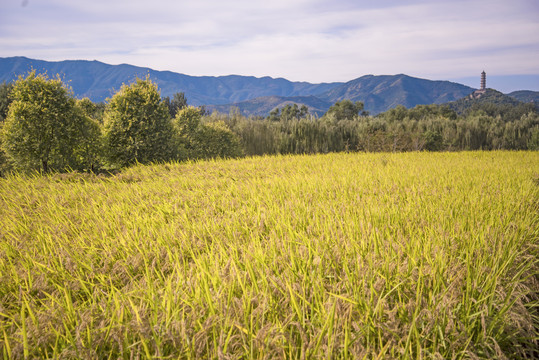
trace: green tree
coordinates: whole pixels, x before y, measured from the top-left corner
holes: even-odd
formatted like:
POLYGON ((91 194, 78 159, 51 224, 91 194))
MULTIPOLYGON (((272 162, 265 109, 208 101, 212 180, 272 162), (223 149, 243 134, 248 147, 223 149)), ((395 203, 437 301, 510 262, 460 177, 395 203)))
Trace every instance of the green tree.
MULTIPOLYGON (((11 167, 6 156, 5 152, 0 148, 0 177, 4 176, 9 171, 11 167)), ((1 130, 1 124, 0 126, 0 132, 1 130)))
POLYGON ((197 132, 201 124, 202 115, 200 109, 190 106, 188 106, 178 111, 172 122, 175 131, 175 135, 176 142, 175 146, 177 153, 177 157, 181 160, 188 158, 195 158, 199 157, 196 144, 197 140, 197 132))
POLYGON ((529 150, 539 150, 539 126, 534 127, 536 128, 531 129, 530 133, 531 133, 529 140, 527 145, 529 150))
POLYGON ((101 160, 103 153, 102 127, 98 119, 102 119, 102 115, 99 104, 94 104, 89 99, 85 98, 77 101, 77 111, 79 112, 79 116, 83 117, 85 120, 79 130, 81 135, 81 141, 76 145, 75 154, 79 163, 83 165, 86 170, 95 171, 101 164, 101 160))
POLYGON ((351 120, 355 119, 364 108, 363 102, 357 101, 355 103, 349 100, 344 100, 337 102, 331 106, 329 110, 325 113, 326 116, 333 117, 337 120, 351 120))
MULTIPOLYGON (((13 83, 7 83, 4 81, 0 86, 0 134, 4 122, 7 116, 9 106, 12 100, 10 96, 11 91, 13 87, 13 83)), ((7 172, 10 168, 7 157, 2 148, 1 139, 0 140, 0 176, 7 172)))
POLYGON ((226 158, 231 157, 238 157, 244 154, 243 152, 239 136, 233 132, 223 121, 215 121, 207 123, 202 123, 203 109, 190 106, 184 108, 178 112, 173 122, 174 128, 176 132, 177 146, 180 155, 180 159, 186 158, 197 159, 222 157, 226 158))
POLYGON ((276 108, 271 111, 267 119, 274 121, 297 119, 303 118, 307 116, 309 112, 308 108, 305 104, 300 107, 296 104, 288 104, 281 108, 276 108))
POLYGON ((173 121, 174 126, 181 136, 185 136, 187 137, 192 136, 199 126, 201 122, 202 115, 199 109, 191 106, 189 106, 179 111, 173 121))
POLYGON ((177 112, 188 106, 187 100, 184 92, 179 92, 174 94, 172 100, 168 96, 163 99, 163 101, 167 106, 169 110, 170 116, 172 118, 176 117, 177 112))
POLYGON ((279 121, 280 119, 281 114, 280 113, 280 108, 276 108, 272 110, 271 110, 267 119, 271 121, 279 121))
POLYGON ((10 105, 7 118, 2 128, 2 147, 9 161, 16 169, 25 171, 38 170, 45 172, 52 170, 76 169, 85 166, 76 155, 77 148, 84 140, 91 141, 95 139, 85 139, 84 129, 89 125, 88 120, 76 105, 75 101, 70 91, 59 78, 50 79, 44 74, 37 75, 34 70, 25 78, 21 76, 15 83, 11 93, 12 101, 10 105))
POLYGON ((281 114, 280 119, 283 120, 299 119, 305 117, 308 113, 308 109, 304 104, 300 109, 297 104, 288 104, 281 109, 281 114))
POLYGON ((106 106, 103 102, 95 103, 91 101, 91 100, 87 98, 80 99, 82 100, 77 101, 77 105, 83 110, 85 114, 94 120, 101 124, 103 123, 104 109, 105 111, 106 106))
POLYGON ((429 130, 423 133, 423 135, 424 144, 423 148, 428 151, 438 151, 442 149, 443 143, 443 138, 441 134, 437 132, 429 130))
POLYGON ((104 115, 104 132, 105 154, 110 165, 117 166, 126 166, 137 162, 144 163, 169 160, 173 157, 172 140, 173 132, 167 107, 162 101, 156 84, 148 78, 144 80, 138 78, 131 86, 125 85, 110 99, 104 115))
POLYGON ((242 156, 243 152, 240 141, 238 136, 229 129, 224 122, 220 121, 205 124, 201 124, 195 134, 193 148, 197 158, 234 158, 242 156))
POLYGON ((10 94, 13 88, 13 83, 7 83, 4 81, 0 86, 0 123, 1 123, 6 119, 8 111, 9 106, 12 100, 10 94))

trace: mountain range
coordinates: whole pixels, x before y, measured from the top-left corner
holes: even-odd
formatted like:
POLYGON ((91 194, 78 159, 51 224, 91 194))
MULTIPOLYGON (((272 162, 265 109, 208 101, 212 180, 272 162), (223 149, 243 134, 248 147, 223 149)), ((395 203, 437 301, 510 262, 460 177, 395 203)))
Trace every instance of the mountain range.
MULTIPOLYGON (((289 103, 305 104, 309 109, 311 113, 324 113, 335 102, 343 100, 362 101, 366 111, 374 115, 392 108, 398 105, 402 105, 408 108, 421 104, 441 104, 459 99, 468 95, 473 92, 473 88, 460 84, 447 81, 435 81, 411 77, 403 74, 397 75, 385 75, 379 76, 367 75, 345 83, 335 85, 332 89, 317 95, 299 99, 289 98, 258 98, 234 104, 244 115, 262 115, 267 109, 260 106, 261 104, 272 105, 272 108, 281 107, 289 103)), ((225 112, 228 106, 210 106, 211 109, 215 109, 221 112, 225 112)))
MULTIPOLYGON (((399 105, 410 108, 420 104, 440 104, 458 100, 472 93, 475 89, 464 85, 448 81, 435 81, 417 78, 402 74, 377 76, 367 75, 345 83, 339 82, 314 84, 306 82, 294 82, 281 78, 241 76, 237 75, 221 76, 193 76, 167 71, 158 71, 126 64, 110 65, 98 61, 72 60, 53 62, 31 59, 24 57, 0 58, 0 81, 12 81, 34 69, 39 73, 45 72, 51 77, 57 74, 73 89, 74 95, 78 98, 86 97, 95 102, 101 102, 112 96, 124 83, 129 84, 137 78, 144 78, 148 76, 158 85, 163 97, 179 92, 184 92, 189 104, 196 106, 205 105, 208 109, 227 113, 233 108, 237 108, 244 115, 266 116, 271 110, 290 104, 306 105, 311 113, 322 114, 335 102, 346 99, 364 102, 366 110, 374 115, 399 105)), ((509 94, 520 101, 539 103, 539 92, 527 91, 520 91, 509 94)))

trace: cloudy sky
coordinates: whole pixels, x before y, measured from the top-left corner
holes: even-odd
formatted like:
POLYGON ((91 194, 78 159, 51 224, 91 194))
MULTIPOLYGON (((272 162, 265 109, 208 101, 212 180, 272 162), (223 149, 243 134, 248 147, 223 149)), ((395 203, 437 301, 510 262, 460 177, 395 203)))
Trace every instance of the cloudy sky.
POLYGON ((124 63, 194 75, 226 75, 230 74, 281 77, 296 81, 323 82, 346 81, 368 74, 404 74, 431 79, 478 79, 480 71, 485 70, 489 76, 539 75, 539 0, 374 0, 54 0, 0 0, 0 57, 21 56, 46 60, 84 59, 116 64, 124 63))

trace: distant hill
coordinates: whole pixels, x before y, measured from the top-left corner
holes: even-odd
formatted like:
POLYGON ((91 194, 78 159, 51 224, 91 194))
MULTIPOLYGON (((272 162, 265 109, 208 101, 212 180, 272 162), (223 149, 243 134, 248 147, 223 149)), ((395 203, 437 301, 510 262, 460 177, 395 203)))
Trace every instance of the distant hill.
POLYGON ((222 112, 227 112, 232 107, 237 107, 244 115, 266 115, 276 107, 281 107, 289 103, 295 103, 299 105, 305 105, 310 109, 311 113, 322 114, 326 112, 333 103, 346 99, 364 102, 365 109, 374 115, 400 105, 410 108, 422 104, 440 104, 459 99, 471 93, 475 90, 467 86, 447 81, 434 81, 416 78, 401 74, 399 75, 385 75, 381 76, 367 75, 343 84, 338 85, 324 93, 306 98, 267 97, 213 108, 222 112))
POLYGON ((353 101, 363 101, 365 105, 365 109, 373 114, 382 112, 400 105, 410 108, 422 104, 439 104, 459 99, 471 93, 475 90, 467 86, 447 81, 435 81, 411 77, 403 74, 391 76, 379 76, 367 75, 338 86, 319 96, 333 102, 339 101, 345 99, 349 99, 353 101))
POLYGON ((330 108, 333 103, 314 96, 282 97, 280 96, 269 96, 265 97, 261 97, 233 104, 219 105, 212 105, 206 106, 207 110, 211 111, 215 110, 222 113, 229 113, 231 109, 235 108, 239 109, 240 113, 245 116, 267 116, 274 108, 282 108, 290 104, 304 105, 308 107, 309 113, 321 116, 330 108))
POLYGON ((282 78, 274 79, 270 77, 260 78, 234 75, 217 77, 207 76, 196 77, 167 71, 156 71, 151 69, 124 64, 120 65, 110 65, 97 61, 72 60, 53 62, 29 59, 24 57, 11 57, 9 58, 0 58, 0 81, 11 81, 33 69, 39 72, 46 72, 51 76, 58 74, 72 87, 76 98, 88 97, 93 101, 100 102, 113 95, 115 91, 119 89, 123 83, 130 83, 138 77, 143 79, 149 74, 152 80, 158 84, 162 96, 170 96, 177 92, 184 92, 190 105, 223 104, 239 102, 265 96, 307 96, 320 94, 342 83, 320 84, 313 84, 305 82, 292 82, 282 78))
MULTIPOLYGON (((306 105, 312 113, 320 115, 326 112, 333 103, 345 99, 364 102, 366 110, 375 115, 399 105, 409 108, 422 104, 439 104, 457 101, 472 93, 474 89, 464 85, 447 81, 435 81, 411 77, 403 74, 377 76, 369 74, 342 84, 338 82, 317 84, 305 82, 294 82, 281 78, 240 76, 236 75, 214 77, 210 76, 193 76, 167 71, 156 71, 151 69, 124 64, 120 65, 110 65, 97 61, 73 60, 54 62, 29 59, 24 57, 0 58, 0 81, 11 81, 33 69, 39 72, 47 72, 51 77, 60 74, 61 78, 71 86, 77 98, 88 97, 93 101, 100 102, 111 96, 125 83, 131 83, 136 77, 143 78, 148 76, 159 85, 162 96, 171 96, 177 92, 184 92, 190 105, 206 105, 208 109, 228 113, 232 107, 238 108, 245 115, 267 116, 271 110, 290 104, 306 105)), ((513 98, 523 101, 534 101, 538 103, 538 92, 526 91, 519 91, 509 94, 513 98)))
POLYGON ((539 92, 535 91, 521 90, 523 91, 518 91, 512 92, 508 94, 507 95, 519 101, 526 103, 535 103, 538 107, 539 105, 539 92))
POLYGON ((486 89, 485 93, 481 95, 477 95, 471 94, 456 101, 449 102, 445 105, 447 105, 458 113, 461 114, 473 109, 478 108, 485 104, 500 105, 506 105, 515 106, 519 105, 523 103, 510 96, 504 94, 500 92, 493 89, 486 89))

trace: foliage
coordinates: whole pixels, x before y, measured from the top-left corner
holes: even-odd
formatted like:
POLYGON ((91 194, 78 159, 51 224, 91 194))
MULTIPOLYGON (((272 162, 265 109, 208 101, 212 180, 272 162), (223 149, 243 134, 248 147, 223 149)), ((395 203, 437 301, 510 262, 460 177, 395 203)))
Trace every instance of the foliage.
POLYGON ((137 162, 144 163, 170 160, 173 156, 172 141, 172 128, 167 107, 162 101, 157 86, 148 78, 144 80, 138 79, 130 86, 125 85, 110 99, 104 114, 105 122, 104 126, 105 154, 110 164, 114 166, 126 166, 137 162))
POLYGON ((297 104, 287 104, 282 109, 278 108, 271 111, 268 119, 274 121, 285 121, 294 119, 298 119, 306 117, 310 113, 306 105, 302 105, 300 109, 297 104))
POLYGON ((524 103, 533 103, 539 111, 539 91, 520 90, 522 91, 517 91, 511 92, 508 96, 512 97, 512 98, 524 103))
POLYGON ((333 104, 324 116, 329 117, 339 120, 351 120, 355 119, 364 108, 364 104, 360 101, 354 102, 347 100, 343 100, 333 104))
POLYGON ((77 101, 77 105, 83 110, 86 115, 100 124, 103 124, 103 120, 105 108, 106 108, 106 104, 101 102, 97 103, 92 102, 89 98, 84 98, 77 101))
POLYGON ((195 140, 193 145, 195 157, 204 159, 213 158, 234 158, 242 156, 243 152, 239 138, 236 134, 232 132, 223 121, 202 124, 198 129, 195 135, 195 140))
POLYGON ((281 137, 283 136, 281 128, 283 123, 273 121, 269 119, 263 120, 255 120, 251 118, 242 117, 238 112, 232 112, 228 116, 224 116, 215 112, 209 119, 211 121, 224 121, 233 132, 237 134, 240 139, 245 154, 250 155, 276 154, 280 152, 281 137))
POLYGON ((425 150, 432 151, 438 151, 442 149, 443 145, 443 139, 442 135, 438 132, 433 131, 431 130, 427 130, 427 131, 423 133, 423 140, 424 142, 423 147, 425 150))
POLYGON ((199 109, 191 106, 188 106, 177 113, 175 118, 173 122, 175 128, 181 136, 189 137, 196 132, 201 123, 202 114, 199 109))
POLYGON ((492 89, 487 89, 485 93, 478 97, 473 95, 456 101, 448 103, 448 106, 459 114, 466 116, 479 112, 483 112, 492 117, 500 116, 506 121, 516 121, 524 115, 530 112, 537 112, 538 109, 534 103, 523 103, 507 95, 492 89))
POLYGON ((177 157, 179 160, 198 158, 196 143, 197 141, 196 134, 201 124, 202 115, 199 109, 191 106, 188 106, 177 112, 175 117, 172 122, 175 133, 176 144, 176 148, 178 151, 177 157))
MULTIPOLYGON (((0 137, 0 177, 4 176, 12 170, 12 167, 3 149, 2 142, 1 144, 2 140, 0 137)), ((4 124, 0 123, 0 134, 2 133, 2 129, 3 125, 4 124)))
POLYGON ((534 109, 524 113, 518 106, 514 112, 504 112, 493 116, 481 111, 473 112, 465 116, 458 114, 446 106, 432 105, 419 105, 411 109, 399 106, 375 117, 369 116, 362 116, 351 119, 338 120, 333 116, 296 118, 276 122, 269 119, 263 120, 242 117, 239 113, 227 115, 211 115, 212 120, 222 120, 240 137, 246 155, 320 153, 347 151, 391 151, 395 152, 428 150, 433 151, 454 151, 458 150, 499 149, 524 150, 533 148, 532 132, 539 124, 539 115, 534 109))
POLYGON ((451 120, 455 120, 457 117, 457 113, 446 105, 436 105, 418 105, 414 108, 408 109, 401 105, 396 106, 395 108, 391 109, 386 112, 379 115, 379 117, 391 122, 397 121, 401 122, 406 120, 423 121, 434 118, 443 118, 451 120))
POLYGON ((102 112, 100 104, 94 104, 86 98, 77 101, 77 107, 80 117, 85 119, 84 124, 79 130, 80 132, 80 139, 75 150, 74 155, 78 158, 80 162, 86 166, 85 170, 88 170, 93 172, 97 170, 102 166, 101 162, 103 155, 103 148, 102 127, 98 119, 102 119, 103 112, 102 112))
POLYGON ((527 148, 531 150, 539 150, 539 126, 537 126, 532 129, 530 138, 528 141, 527 148))
POLYGON ((184 92, 174 93, 172 100, 167 96, 168 97, 163 98, 163 101, 169 110, 170 117, 173 118, 176 116, 177 112, 188 106, 187 100, 184 92))
POLYGON ((13 98, 9 97, 14 85, 13 83, 6 83, 5 81, 0 84, 0 123, 4 122, 7 116, 9 106, 13 98))
MULTIPOLYGON (((4 81, 0 86, 0 133, 1 135, 3 123, 7 116, 9 106, 12 100, 10 96, 11 91, 13 87, 13 83, 7 83, 4 81)), ((2 140, 0 135, 0 178, 4 174, 8 172, 11 168, 1 143, 2 140)))
POLYGON ((486 152, 434 153, 333 154, 313 156, 283 156, 131 167, 111 178, 85 174, 58 174, 45 177, 15 176, 0 180, 0 316, 0 357, 7 359, 38 358, 117 359, 157 358, 168 359, 276 359, 461 359, 535 359, 538 346, 537 314, 539 265, 537 241, 539 152, 486 152))
POLYGON ((202 123, 202 118, 204 110, 190 106, 184 108, 178 112, 173 122, 175 128, 180 149, 185 149, 186 157, 192 159, 200 159, 222 157, 232 158, 241 156, 243 152, 241 146, 238 136, 230 130, 228 126, 222 121, 218 121, 202 123))
POLYGON ((85 157, 77 156, 81 144, 98 141, 95 132, 88 131, 88 127, 93 127, 89 120, 77 106, 69 91, 59 78, 51 79, 42 74, 38 75, 33 71, 25 78, 21 76, 15 83, 11 92, 12 102, 9 107, 8 116, 2 128, 2 146, 10 163, 18 170, 27 171, 34 171, 39 170, 46 172, 52 170, 61 171, 69 169, 82 169, 87 165, 85 157))

